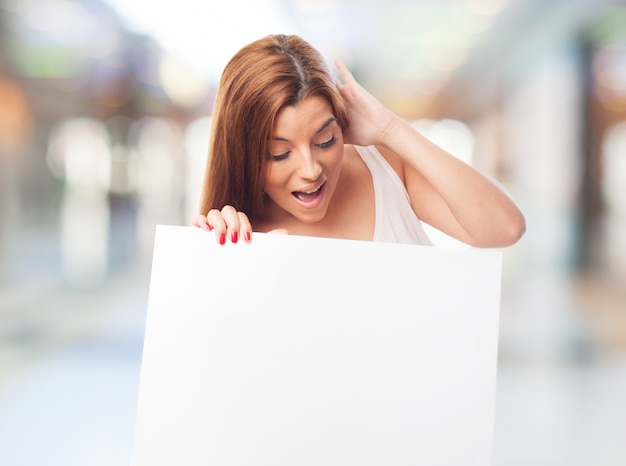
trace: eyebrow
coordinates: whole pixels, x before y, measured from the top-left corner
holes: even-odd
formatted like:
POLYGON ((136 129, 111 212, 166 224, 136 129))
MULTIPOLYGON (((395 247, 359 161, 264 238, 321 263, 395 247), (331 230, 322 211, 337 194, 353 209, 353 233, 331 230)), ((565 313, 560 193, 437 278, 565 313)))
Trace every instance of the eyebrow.
MULTIPOLYGON (((336 121, 336 119, 333 115, 333 117, 328 118, 314 134, 316 135, 320 133, 331 124, 336 121)), ((284 138, 280 137, 271 137, 270 139, 275 141, 279 141, 288 142, 288 140, 284 138)))

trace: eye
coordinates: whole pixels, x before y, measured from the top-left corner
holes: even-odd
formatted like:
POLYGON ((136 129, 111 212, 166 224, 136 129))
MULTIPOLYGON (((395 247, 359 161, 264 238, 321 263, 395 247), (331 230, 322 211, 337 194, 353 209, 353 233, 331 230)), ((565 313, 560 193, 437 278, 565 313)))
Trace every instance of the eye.
POLYGON ((334 135, 330 138, 330 139, 317 145, 317 147, 324 149, 332 146, 336 143, 337 139, 334 135))
POLYGON ((284 160, 289 156, 290 152, 285 152, 285 153, 277 155, 271 155, 271 154, 267 157, 272 161, 279 161, 284 160))

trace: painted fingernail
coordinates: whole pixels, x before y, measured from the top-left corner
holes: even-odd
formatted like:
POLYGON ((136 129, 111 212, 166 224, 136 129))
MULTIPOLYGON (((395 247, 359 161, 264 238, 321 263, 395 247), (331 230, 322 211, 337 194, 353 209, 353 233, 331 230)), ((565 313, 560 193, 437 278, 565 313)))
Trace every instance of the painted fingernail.
POLYGON ((214 228, 207 222, 209 221, 205 222, 206 226, 206 227, 208 230, 209 231, 210 231, 214 228))
POLYGON ((225 233, 222 233, 220 236, 219 241, 220 245, 224 245, 226 241, 226 237, 225 233))
POLYGON ((237 231, 233 231, 231 235, 231 240, 234 244, 235 243, 238 241, 238 233, 237 231))
POLYGON ((245 231, 245 241, 251 241, 251 233, 247 231, 246 233, 245 231))

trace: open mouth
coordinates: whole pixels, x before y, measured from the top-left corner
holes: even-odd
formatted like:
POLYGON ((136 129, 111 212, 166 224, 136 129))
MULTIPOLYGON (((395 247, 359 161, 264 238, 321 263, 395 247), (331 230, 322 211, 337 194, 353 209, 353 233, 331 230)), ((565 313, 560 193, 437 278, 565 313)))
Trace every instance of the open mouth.
POLYGON ((302 204, 309 207, 316 205, 323 193, 325 185, 325 182, 317 188, 313 190, 305 191, 295 191, 291 194, 302 204))

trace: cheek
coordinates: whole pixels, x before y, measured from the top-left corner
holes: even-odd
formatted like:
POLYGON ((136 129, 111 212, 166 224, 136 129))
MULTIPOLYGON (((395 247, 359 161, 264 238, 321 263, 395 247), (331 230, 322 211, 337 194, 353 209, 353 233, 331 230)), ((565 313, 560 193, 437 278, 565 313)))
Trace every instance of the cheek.
POLYGON ((338 169, 341 165, 343 158, 344 154, 344 150, 342 145, 336 149, 336 150, 332 151, 331 156, 329 160, 329 165, 333 167, 334 169, 338 169))
POLYGON ((282 184, 284 184, 284 176, 281 172, 280 168, 275 167, 277 166, 269 165, 264 171, 262 179, 262 185, 263 189, 266 193, 271 191, 282 184))
POLYGON ((270 169, 266 166, 263 171, 262 173, 261 180, 261 185, 264 192, 267 190, 268 182, 270 174, 270 169))

